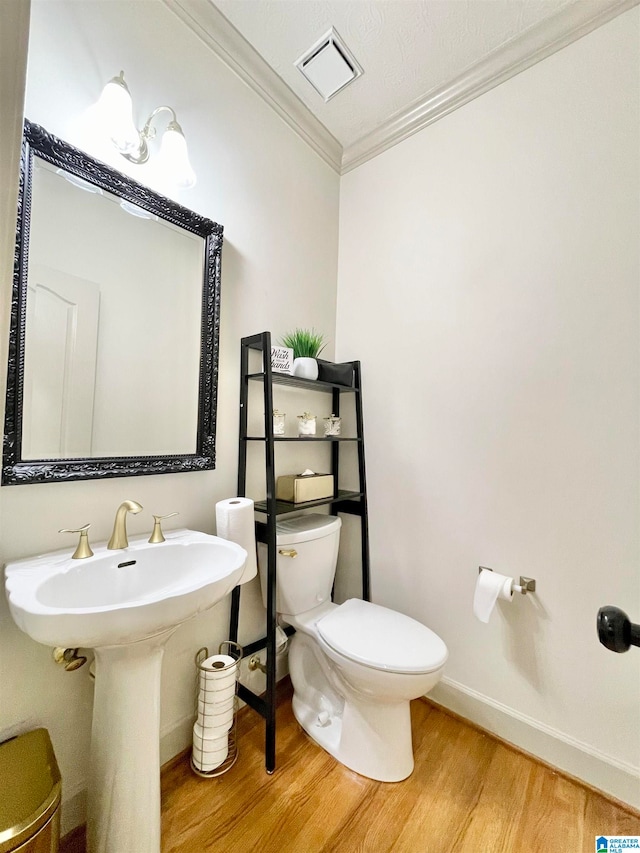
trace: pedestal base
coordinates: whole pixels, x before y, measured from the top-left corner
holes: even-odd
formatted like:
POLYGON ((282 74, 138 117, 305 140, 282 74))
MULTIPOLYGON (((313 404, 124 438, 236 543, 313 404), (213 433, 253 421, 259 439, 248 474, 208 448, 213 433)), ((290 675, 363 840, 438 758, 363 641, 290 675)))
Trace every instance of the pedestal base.
POLYGON ((134 644, 96 649, 96 680, 93 718, 87 828, 87 853, 160 853, 160 765, 159 744, 161 664, 165 645, 172 632, 134 644))

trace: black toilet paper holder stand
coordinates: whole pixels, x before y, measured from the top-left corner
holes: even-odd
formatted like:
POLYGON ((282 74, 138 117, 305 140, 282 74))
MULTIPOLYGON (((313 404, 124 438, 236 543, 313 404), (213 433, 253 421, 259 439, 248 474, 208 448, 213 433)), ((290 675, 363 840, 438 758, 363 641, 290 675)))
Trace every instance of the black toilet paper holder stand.
MULTIPOLYGON (((519 592, 523 595, 527 593, 536 591, 536 580, 528 577, 520 576, 518 585, 514 583, 512 588, 514 592, 519 592)), ((478 568, 479 575, 483 571, 493 571, 493 568, 480 566, 478 568)))

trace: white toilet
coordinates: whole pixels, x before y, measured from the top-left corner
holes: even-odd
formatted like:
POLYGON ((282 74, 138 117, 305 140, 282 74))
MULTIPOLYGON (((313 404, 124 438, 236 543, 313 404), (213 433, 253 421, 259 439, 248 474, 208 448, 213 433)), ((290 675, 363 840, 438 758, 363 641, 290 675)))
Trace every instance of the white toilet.
MULTIPOLYGON (((297 629, 290 642, 289 667, 294 690, 293 709, 295 717, 308 735, 341 763, 363 776, 388 783, 408 778, 414 767, 409 702, 431 690, 440 679, 448 654, 446 645, 435 633, 414 619, 378 605, 353 598, 338 606, 330 598, 336 568, 341 522, 339 517, 311 514, 277 522, 277 571, 276 608, 282 620, 297 629)), ((266 607, 266 545, 259 545, 260 578, 266 607)))

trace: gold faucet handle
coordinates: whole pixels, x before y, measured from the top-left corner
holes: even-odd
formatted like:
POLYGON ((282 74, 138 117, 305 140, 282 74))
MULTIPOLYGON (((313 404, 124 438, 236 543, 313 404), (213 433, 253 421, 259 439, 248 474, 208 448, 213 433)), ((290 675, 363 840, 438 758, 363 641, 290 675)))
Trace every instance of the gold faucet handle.
POLYGON ((160 543, 165 541, 165 538, 163 534, 161 524, 162 520, 178 515, 178 512, 174 512, 164 515, 153 515, 154 523, 153 531, 149 540, 149 543, 160 543))
POLYGON ((93 556, 93 552, 89 544, 88 537, 88 531, 91 525, 87 524, 82 527, 77 529, 60 529, 58 533, 79 533, 80 535, 79 541, 75 551, 71 559, 83 559, 93 556))

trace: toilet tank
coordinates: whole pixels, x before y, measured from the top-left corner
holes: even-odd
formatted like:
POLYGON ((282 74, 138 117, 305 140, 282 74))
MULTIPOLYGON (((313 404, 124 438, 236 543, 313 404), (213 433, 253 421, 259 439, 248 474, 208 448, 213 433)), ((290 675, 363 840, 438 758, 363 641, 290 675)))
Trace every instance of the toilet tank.
MULTIPOLYGON (((313 608, 330 598, 336 569, 341 519, 334 516, 318 514, 310 514, 276 522, 277 579, 276 584, 276 609, 278 613, 297 615, 313 608)), ((259 542, 258 553, 260 579, 264 606, 267 607, 267 545, 259 542)))

